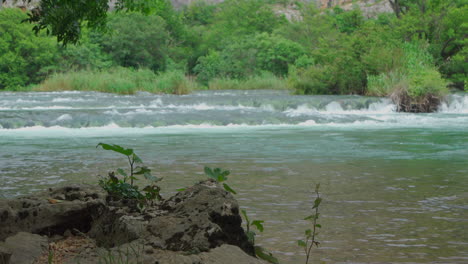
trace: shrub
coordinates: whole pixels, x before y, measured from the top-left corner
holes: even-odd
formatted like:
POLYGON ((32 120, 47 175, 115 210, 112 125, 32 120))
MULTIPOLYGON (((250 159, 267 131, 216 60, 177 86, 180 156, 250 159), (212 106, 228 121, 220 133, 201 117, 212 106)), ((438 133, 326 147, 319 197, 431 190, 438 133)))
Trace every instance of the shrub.
POLYGON ((208 87, 211 90, 249 90, 268 89, 279 90, 288 88, 287 84, 285 80, 275 76, 270 73, 265 73, 259 76, 254 76, 243 80, 222 78, 215 78, 209 82, 208 87))
POLYGON ((256 35, 243 38, 229 44, 220 51, 212 51, 204 57, 200 57, 197 65, 194 70, 198 73, 198 79, 204 83, 214 78, 236 78, 240 79, 258 75, 266 71, 270 72, 278 76, 285 76, 288 72, 289 65, 294 64, 296 60, 304 56, 305 52, 304 48, 299 44, 295 42, 276 35, 264 33, 261 33, 256 35))
POLYGON ((37 91, 61 91, 66 90, 89 91, 93 91, 124 94, 133 94, 138 91, 145 91, 153 93, 185 94, 196 88, 196 83, 188 78, 181 72, 176 71, 163 73, 158 75, 147 69, 140 69, 136 70, 127 68, 116 68, 102 71, 91 71, 87 70, 64 73, 58 73, 53 75, 42 83, 33 89, 37 91))
POLYGON ((367 95, 390 96, 397 105, 398 111, 413 112, 431 112, 436 110, 440 102, 448 91, 446 82, 435 68, 432 56, 428 52, 425 45, 420 43, 404 43, 403 48, 404 52, 403 65, 395 70, 377 75, 368 75, 368 84, 367 95))

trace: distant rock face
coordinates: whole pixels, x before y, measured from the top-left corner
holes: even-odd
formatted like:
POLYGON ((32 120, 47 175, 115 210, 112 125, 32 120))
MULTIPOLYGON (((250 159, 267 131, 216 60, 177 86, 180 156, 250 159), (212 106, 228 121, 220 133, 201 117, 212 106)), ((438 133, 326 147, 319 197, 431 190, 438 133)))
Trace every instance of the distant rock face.
POLYGON ((362 10, 364 16, 369 17, 373 17, 380 13, 388 13, 393 12, 390 4, 388 0, 361 0, 357 1, 353 0, 314 0, 321 9, 336 7, 334 6, 339 6, 345 10, 351 10, 355 8, 358 8, 362 10))
POLYGON ((242 263, 263 264, 264 262, 256 259, 253 246, 248 240, 242 227, 242 220, 239 214, 239 205, 232 195, 219 186, 216 182, 209 180, 192 186, 168 199, 148 206, 143 210, 130 200, 113 201, 102 189, 96 186, 80 185, 50 189, 45 192, 9 200, 0 200, 0 264, 19 264, 46 263, 48 251, 53 249, 56 256, 60 256, 60 263, 107 263, 103 260, 111 256, 115 259, 122 258, 122 252, 127 252, 121 263, 157 263, 161 264, 184 263, 218 263, 233 264, 242 263))

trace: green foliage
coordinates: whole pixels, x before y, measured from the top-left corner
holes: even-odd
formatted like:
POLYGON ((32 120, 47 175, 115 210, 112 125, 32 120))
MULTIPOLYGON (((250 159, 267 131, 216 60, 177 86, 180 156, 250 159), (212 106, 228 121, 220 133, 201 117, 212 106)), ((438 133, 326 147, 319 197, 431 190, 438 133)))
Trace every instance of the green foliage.
POLYGON ((113 66, 114 63, 109 53, 104 52, 102 46, 91 39, 91 37, 95 32, 84 31, 82 35, 80 42, 75 45, 69 45, 64 47, 60 47, 58 64, 55 68, 56 71, 63 72, 81 70, 98 70, 107 69, 113 66))
POLYGON ((248 216, 246 210, 241 209, 241 212, 244 217, 246 224, 246 229, 245 233, 249 241, 254 247, 256 256, 271 263, 275 264, 279 263, 278 259, 276 258, 269 252, 262 247, 260 246, 255 246, 255 241, 256 233, 251 228, 253 225, 260 232, 264 232, 263 220, 255 220, 251 221, 248 216))
MULTIPOLYGON (((227 177, 230 173, 231 172, 226 170, 224 171, 220 168, 216 168, 212 169, 206 166, 204 168, 205 175, 214 180, 220 183, 227 181, 227 177)), ((225 190, 233 194, 237 194, 237 192, 230 187, 230 186, 225 183, 223 183, 223 186, 225 190)))
POLYGON ((188 78, 181 72, 167 72, 158 74, 146 69, 141 69, 135 70, 127 68, 115 68, 107 70, 97 71, 86 70, 82 71, 54 74, 41 84, 32 89, 36 91, 61 91, 66 90, 89 91, 93 91, 124 94, 133 94, 139 91, 144 91, 152 93, 186 94, 197 87, 196 83, 188 78))
POLYGON ((28 17, 18 9, 0 9, 0 89, 7 89, 14 90, 42 81, 54 66, 58 55, 57 45, 54 40, 47 38, 43 33, 35 37, 30 25, 20 22, 28 17))
POLYGON ((198 79, 205 83, 215 78, 244 79, 252 76, 259 75, 263 72, 267 71, 279 76, 285 76, 288 72, 289 63, 290 65, 305 54, 303 47, 297 43, 279 36, 266 33, 260 33, 253 37, 251 36, 239 39, 226 45, 222 50, 218 51, 213 50, 203 57, 199 57, 198 64, 193 70, 198 74, 198 79))
POLYGON ((116 170, 118 177, 114 172, 110 172, 107 178, 99 179, 99 185, 111 195, 111 197, 118 200, 123 199, 137 200, 139 208, 143 208, 144 204, 152 203, 155 200, 161 200, 160 191, 160 187, 155 184, 163 178, 158 178, 152 175, 150 170, 147 166, 142 166, 143 162, 140 157, 136 155, 132 149, 127 149, 118 145, 100 143, 95 147, 100 147, 105 150, 112 151, 119 154, 124 155, 127 159, 129 167, 129 172, 127 173, 124 169, 120 168, 116 170), (139 191, 138 186, 134 185, 134 181, 138 179, 137 175, 142 175, 147 180, 152 183, 143 188, 143 192, 139 191))
POLYGON ((213 23, 213 33, 219 37, 222 37, 226 40, 237 38, 241 36, 250 35, 261 32, 265 32, 270 33, 281 24, 286 23, 284 16, 280 16, 274 13, 271 4, 270 6, 266 0, 227 0, 219 5, 219 10, 215 15, 213 23))
POLYGON ((415 42, 413 43, 404 43, 403 48, 402 65, 387 72, 383 72, 377 76, 369 75, 368 80, 368 94, 380 96, 385 96, 398 95, 398 97, 404 96, 408 96, 411 101, 419 102, 428 95, 437 97, 441 97, 448 93, 446 86, 446 81, 443 80, 440 73, 434 68, 433 58, 427 50, 427 45, 415 42))
POLYGON ((191 3, 183 8, 183 12, 184 18, 186 23, 191 26, 202 25, 207 25, 212 23, 214 18, 216 9, 216 5, 214 5, 202 0, 198 0, 191 3))
MULTIPOLYGON (((85 26, 87 27, 100 29, 104 28, 107 21, 107 12, 109 8, 107 0, 84 0, 80 1, 70 0, 46 0, 40 2, 39 7, 29 14, 28 21, 34 24, 34 31, 38 33, 43 30, 47 33, 57 37, 57 40, 65 45, 69 43, 77 43, 81 36, 82 31, 85 26)), ((117 0, 114 7, 119 11, 136 11, 148 14, 154 9, 155 2, 160 2, 158 1, 117 0)))
POLYGON ((318 233, 318 229, 322 227, 318 222, 319 216, 320 216, 319 212, 319 208, 321 204, 322 200, 319 192, 320 184, 315 185, 315 193, 316 197, 313 204, 312 209, 313 213, 303 219, 311 222, 312 228, 304 231, 305 236, 304 240, 298 240, 297 242, 299 247, 303 248, 306 255, 306 259, 305 264, 309 263, 309 260, 311 255, 311 251, 314 246, 318 247, 320 243, 316 239, 318 233))
POLYGON ((124 67, 143 68, 148 68, 154 71, 164 70, 166 67, 166 62, 167 58, 169 33, 165 30, 165 21, 161 18, 154 15, 146 16, 136 13, 128 13, 126 14, 116 14, 111 16, 109 20, 107 33, 99 36, 94 36, 96 42, 103 47, 103 50, 112 57, 116 64, 124 67))
POLYGON ((118 0, 116 13, 102 13, 103 1, 46 0, 41 2, 42 12, 32 12, 30 20, 35 21, 37 29, 44 29, 65 43, 81 40, 80 45, 57 48, 51 39, 40 33, 38 41, 28 29, 28 25, 19 22, 27 17, 19 11, 0 10, 0 32, 8 32, 0 36, 0 89, 22 90, 41 81, 50 73, 83 70, 97 70, 96 76, 107 77, 105 72, 115 72, 112 67, 120 66, 168 73, 158 74, 155 82, 143 82, 145 87, 136 89, 134 83, 114 75, 115 81, 95 81, 89 86, 80 81, 72 85, 68 81, 63 83, 64 89, 91 89, 103 86, 97 90, 125 93, 132 93, 136 90, 182 94, 190 92, 195 86, 189 75, 210 89, 285 88, 283 77, 296 94, 391 94, 395 87, 413 97, 429 92, 444 94, 442 78, 447 78, 452 86, 462 89, 467 80, 466 17, 468 6, 465 0, 390 1, 397 15, 382 14, 375 18, 364 18, 360 9, 346 11, 338 7, 328 10, 318 10, 314 3, 297 3, 280 0, 228 0, 218 4, 196 1, 179 10, 174 9, 168 0, 141 1, 131 0, 118 0), (279 5, 295 6, 301 13, 302 19, 287 21, 279 5), (423 57, 410 55, 405 45, 414 42, 425 43, 423 57), (410 66, 419 64, 426 65, 421 68, 410 66), (107 30, 100 30, 106 24, 107 30), (84 30, 88 25, 92 30, 84 30))
POLYGON ((263 75, 250 77, 246 79, 240 80, 236 79, 218 78, 213 79, 209 82, 208 87, 211 90, 250 90, 267 89, 280 90, 287 89, 287 84, 285 80, 281 78, 277 77, 270 73, 264 73, 263 75))
POLYGON ((335 23, 335 25, 341 33, 352 33, 358 29, 364 22, 364 18, 362 15, 361 11, 358 9, 354 9, 350 11, 346 12, 342 9, 339 7, 335 7, 332 14, 330 14, 334 17, 335 23))

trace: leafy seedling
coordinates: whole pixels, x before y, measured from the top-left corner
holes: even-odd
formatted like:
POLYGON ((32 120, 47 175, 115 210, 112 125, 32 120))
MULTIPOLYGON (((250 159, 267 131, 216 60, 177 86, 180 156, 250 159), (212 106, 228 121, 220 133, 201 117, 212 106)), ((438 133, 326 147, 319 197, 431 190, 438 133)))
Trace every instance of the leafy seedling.
POLYGON ((262 247, 260 246, 256 246, 255 243, 255 239, 256 233, 251 228, 253 225, 260 232, 264 232, 263 220, 256 220, 250 221, 250 220, 247 214, 246 210, 241 210, 241 212, 245 219, 246 223, 246 231, 245 233, 249 241, 254 247, 256 256, 270 263, 277 264, 279 263, 278 259, 273 256, 272 254, 262 247))
POLYGON ((315 193, 316 197, 312 208, 313 214, 309 215, 303 219, 311 222, 312 228, 305 230, 304 234, 306 239, 297 241, 298 245, 303 248, 306 255, 306 264, 308 264, 311 255, 311 251, 314 246, 318 247, 320 243, 316 239, 318 234, 318 230, 322 226, 318 223, 319 215, 319 209, 322 199, 319 192, 320 184, 317 184, 315 188, 315 193))
MULTIPOLYGON (((223 171, 221 168, 210 169, 212 168, 205 166, 204 169, 205 174, 210 178, 213 179, 218 182, 221 183, 228 180, 227 176, 230 174, 230 171, 226 170, 223 171)), ((231 188, 228 184, 224 183, 223 184, 223 186, 225 190, 233 194, 237 194, 237 192, 231 188)))
POLYGON ((139 201, 139 205, 142 209, 144 204, 146 204, 155 200, 161 200, 160 192, 161 188, 155 184, 163 179, 161 178, 157 178, 151 174, 151 170, 147 167, 142 165, 143 163, 142 159, 134 153, 133 149, 128 149, 118 145, 112 144, 99 143, 96 147, 101 147, 105 150, 112 151, 126 156, 129 166, 129 173, 120 167, 116 171, 118 175, 114 172, 110 172, 107 178, 101 179, 98 184, 111 195, 116 198, 135 199, 139 201), (142 193, 139 191, 138 186, 134 185, 134 182, 140 174, 146 179, 152 183, 144 188, 142 193), (121 175, 121 179, 117 177, 121 175))

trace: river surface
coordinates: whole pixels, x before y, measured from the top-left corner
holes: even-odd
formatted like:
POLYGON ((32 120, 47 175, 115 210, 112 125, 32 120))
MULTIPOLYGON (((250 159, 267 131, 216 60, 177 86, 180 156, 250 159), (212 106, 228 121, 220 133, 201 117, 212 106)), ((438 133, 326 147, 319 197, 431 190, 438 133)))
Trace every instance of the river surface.
POLYGON ((124 158, 94 147, 100 142, 111 143, 132 147, 163 181, 162 186, 166 197, 174 193, 176 189, 190 185, 203 178, 203 166, 220 167, 231 170, 229 184, 238 191, 237 199, 253 219, 265 220, 265 232, 259 235, 257 242, 269 249, 284 263, 304 263, 304 254, 296 244, 309 224, 303 218, 311 213, 313 185, 320 182, 323 201, 321 208, 320 248, 313 250, 313 263, 370 263, 468 263, 468 95, 462 93, 450 96, 435 114, 407 114, 394 112, 395 106, 385 99, 355 96, 292 96, 283 91, 205 91, 183 96, 141 94, 126 96, 88 92, 32 93, 0 93, 0 196, 11 197, 26 194, 52 186, 77 182, 96 183, 99 175, 105 175, 109 170, 126 166, 124 158))

